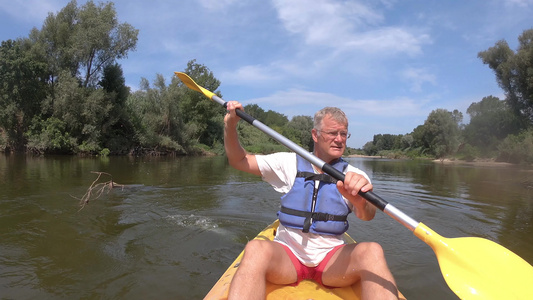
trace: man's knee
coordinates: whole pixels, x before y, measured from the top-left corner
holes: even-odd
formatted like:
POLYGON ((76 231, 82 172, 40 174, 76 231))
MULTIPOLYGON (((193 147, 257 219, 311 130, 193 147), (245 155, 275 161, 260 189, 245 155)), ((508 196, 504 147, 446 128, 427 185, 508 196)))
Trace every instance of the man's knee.
POLYGON ((272 256, 272 245, 269 244, 272 243, 268 241, 256 240, 251 240, 246 245, 244 250, 244 254, 245 258, 255 257, 259 257, 263 260, 267 259, 272 256))
POLYGON ((362 263, 367 262, 373 265, 378 262, 382 262, 386 264, 385 259, 384 251, 380 244, 373 242, 365 242, 360 244, 355 248, 354 255, 357 255, 362 263))

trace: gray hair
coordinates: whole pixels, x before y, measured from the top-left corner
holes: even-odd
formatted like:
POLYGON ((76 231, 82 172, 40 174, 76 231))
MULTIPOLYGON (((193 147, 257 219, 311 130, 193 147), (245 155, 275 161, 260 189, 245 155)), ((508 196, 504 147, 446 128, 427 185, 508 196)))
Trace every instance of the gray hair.
POLYGON ((327 115, 328 115, 334 120, 339 123, 344 124, 348 127, 348 120, 344 112, 340 109, 336 107, 326 107, 322 109, 315 113, 314 118, 314 128, 318 130, 321 130, 322 122, 323 118, 327 115))

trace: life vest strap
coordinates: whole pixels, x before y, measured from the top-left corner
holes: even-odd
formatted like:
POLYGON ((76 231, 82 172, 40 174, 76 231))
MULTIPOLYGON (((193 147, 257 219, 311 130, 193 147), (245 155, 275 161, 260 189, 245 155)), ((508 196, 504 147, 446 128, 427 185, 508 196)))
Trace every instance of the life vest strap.
POLYGON ((303 217, 319 221, 347 221, 347 216, 345 215, 335 215, 326 213, 318 212, 310 212, 298 210, 293 209, 282 206, 280 210, 280 212, 301 217, 303 217))
POLYGON ((327 174, 321 173, 323 174, 317 174, 312 172, 298 171, 296 176, 305 178, 306 181, 312 180, 315 181, 319 181, 327 183, 331 183, 335 184, 337 183, 337 179, 336 179, 331 176, 327 174))

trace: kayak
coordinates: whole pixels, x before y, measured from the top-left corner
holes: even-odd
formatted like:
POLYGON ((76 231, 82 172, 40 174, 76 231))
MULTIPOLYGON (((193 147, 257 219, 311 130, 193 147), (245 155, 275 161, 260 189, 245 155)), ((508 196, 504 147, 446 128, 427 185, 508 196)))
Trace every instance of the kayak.
MULTIPOLYGON (((278 285, 267 282, 266 293, 266 299, 343 299, 361 299, 361 287, 359 283, 354 286, 328 289, 311 280, 302 280, 298 286, 278 285)), ((234 275, 238 268, 244 253, 244 250, 240 254, 220 278, 203 300, 214 300, 227 299, 230 285, 234 275)), ((254 239, 267 240, 273 240, 280 221, 276 220, 257 235, 254 239)), ((346 243, 356 243, 346 232, 343 236, 346 243)), ((399 299, 406 300, 400 292, 399 299)))

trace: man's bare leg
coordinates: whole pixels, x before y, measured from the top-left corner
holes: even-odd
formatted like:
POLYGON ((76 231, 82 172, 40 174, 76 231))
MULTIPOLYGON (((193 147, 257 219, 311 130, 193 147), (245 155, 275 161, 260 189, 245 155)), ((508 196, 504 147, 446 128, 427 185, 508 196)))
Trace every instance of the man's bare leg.
POLYGON ((266 281, 278 284, 290 284, 296 281, 297 277, 296 271, 291 260, 281 245, 277 242, 258 240, 252 240, 246 245, 244 255, 240 265, 234 276, 230 287, 228 299, 265 299, 266 281))
POLYGON ((398 299, 398 292, 395 281, 387 265, 383 251, 379 244, 366 242, 355 244, 348 244, 335 253, 332 258, 328 263, 322 277, 323 283, 328 286, 337 286, 339 287, 352 285, 361 280, 362 295, 362 299, 398 299))

